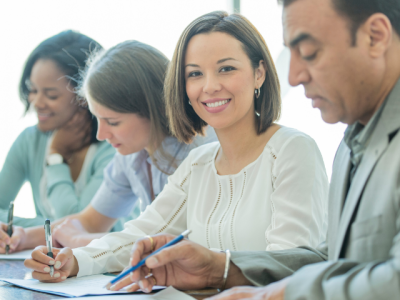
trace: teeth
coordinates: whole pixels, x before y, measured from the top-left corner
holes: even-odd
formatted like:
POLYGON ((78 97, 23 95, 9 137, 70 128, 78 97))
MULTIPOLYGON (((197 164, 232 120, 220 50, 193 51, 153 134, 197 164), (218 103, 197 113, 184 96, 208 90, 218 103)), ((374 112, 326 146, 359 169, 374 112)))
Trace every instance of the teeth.
POLYGON ((221 101, 212 103, 206 103, 206 106, 209 107, 217 107, 225 104, 229 102, 229 100, 225 100, 221 101))

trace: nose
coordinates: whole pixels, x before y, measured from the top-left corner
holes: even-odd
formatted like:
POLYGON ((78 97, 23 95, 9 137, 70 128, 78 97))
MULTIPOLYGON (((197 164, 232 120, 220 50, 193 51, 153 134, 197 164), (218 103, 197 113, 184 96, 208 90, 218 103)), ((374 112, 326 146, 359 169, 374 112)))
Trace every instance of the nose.
POLYGON ((30 105, 31 105, 36 109, 40 109, 40 110, 45 108, 46 106, 45 98, 43 94, 39 92, 37 92, 37 93, 29 95, 29 99, 30 105))
POLYGON ((103 141, 112 137, 112 135, 108 127, 110 127, 104 122, 106 121, 102 120, 97 119, 98 125, 97 132, 96 136, 99 141, 103 141))
POLYGON ((221 85, 218 79, 218 77, 213 74, 208 74, 205 79, 205 82, 203 88, 203 92, 208 94, 211 95, 221 90, 221 85))
POLYGON ((290 59, 289 81, 290 85, 293 86, 297 86, 301 84, 306 84, 310 82, 311 78, 310 74, 307 68, 306 62, 305 62, 300 58, 298 54, 294 53, 292 51, 290 59))

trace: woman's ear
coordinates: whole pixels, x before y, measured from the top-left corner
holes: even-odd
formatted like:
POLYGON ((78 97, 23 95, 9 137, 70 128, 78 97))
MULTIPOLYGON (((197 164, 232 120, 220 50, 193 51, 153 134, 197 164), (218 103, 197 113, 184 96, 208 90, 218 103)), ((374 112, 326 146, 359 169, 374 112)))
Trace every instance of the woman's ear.
POLYGON ((258 88, 260 88, 263 84, 265 80, 266 74, 266 68, 265 64, 263 60, 260 60, 259 62, 259 66, 256 68, 255 73, 255 86, 258 88))

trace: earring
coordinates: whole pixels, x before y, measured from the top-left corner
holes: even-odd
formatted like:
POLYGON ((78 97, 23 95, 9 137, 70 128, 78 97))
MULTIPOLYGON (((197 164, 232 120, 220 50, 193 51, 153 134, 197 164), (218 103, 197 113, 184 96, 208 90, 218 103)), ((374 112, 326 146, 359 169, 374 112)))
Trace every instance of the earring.
POLYGON ((191 107, 192 105, 190 99, 188 102, 191 107))
POLYGON ((260 117, 260 115, 255 109, 255 113, 257 117, 260 117))
POLYGON ((257 100, 259 98, 260 94, 260 88, 256 89, 255 88, 255 93, 257 100))

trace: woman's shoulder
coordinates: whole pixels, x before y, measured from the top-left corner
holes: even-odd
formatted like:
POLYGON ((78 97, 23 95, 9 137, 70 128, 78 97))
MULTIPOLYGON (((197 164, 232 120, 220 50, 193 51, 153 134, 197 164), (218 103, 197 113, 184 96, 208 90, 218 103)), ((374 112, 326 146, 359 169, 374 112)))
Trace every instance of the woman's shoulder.
POLYGON ((219 148, 221 144, 217 141, 213 142, 210 142, 206 144, 204 144, 195 148, 190 151, 189 157, 188 157, 192 165, 195 164, 203 164, 208 162, 213 161, 216 152, 219 148))
POLYGON ((115 150, 109 143, 104 141, 101 141, 91 145, 95 147, 95 151, 93 155, 93 160, 95 164, 98 163, 104 164, 104 161, 109 161, 113 158, 115 154, 115 150))
POLYGON ((38 129, 37 125, 36 125, 25 128, 22 132, 21 132, 13 144, 17 144, 15 145, 21 144, 21 145, 26 143, 30 145, 36 145, 39 143, 46 143, 48 138, 51 134, 48 132, 43 132, 38 129))
POLYGON ((310 149, 310 147, 313 148, 316 146, 314 139, 305 133, 293 128, 282 126, 273 136, 267 144, 271 148, 278 154, 283 151, 288 152, 293 152, 310 149))

